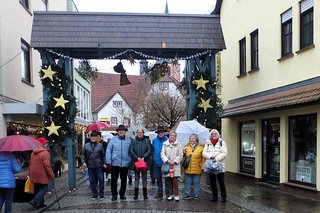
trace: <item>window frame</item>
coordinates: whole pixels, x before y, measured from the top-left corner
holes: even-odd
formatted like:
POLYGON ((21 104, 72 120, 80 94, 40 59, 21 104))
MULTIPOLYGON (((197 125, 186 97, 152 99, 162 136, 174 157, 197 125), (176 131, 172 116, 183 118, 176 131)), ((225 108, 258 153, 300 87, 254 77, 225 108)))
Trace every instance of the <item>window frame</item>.
POLYGON ((292 54, 292 22, 292 18, 281 24, 281 56, 283 57, 292 54), (290 29, 289 31, 285 30, 287 29, 288 26, 290 29))
POLYGON ((250 34, 251 48, 251 70, 255 70, 259 69, 259 36, 258 29, 257 29, 250 34))
POLYGON ((21 60, 20 64, 21 68, 21 75, 22 81, 29 83, 31 83, 31 54, 30 50, 31 48, 30 46, 25 40, 21 39, 21 60))
MULTIPOLYGON (((301 12, 301 9, 300 10, 300 49, 313 45, 314 41, 314 18, 314 8, 313 6, 303 12, 301 12), (309 21, 308 19, 309 16, 309 21)), ((301 8, 301 1, 300 3, 300 8, 301 8)))
POLYGON ((23 6, 24 7, 28 10, 30 9, 30 4, 29 0, 19 0, 19 1, 23 6))
POLYGON ((242 75, 246 74, 246 39, 245 37, 243 38, 239 41, 239 71, 240 75, 242 75))
POLYGON ((169 90, 169 82, 167 81, 160 81, 159 84, 159 89, 162 90, 169 90))
POLYGON ((114 100, 113 103, 113 107, 116 108, 122 108, 122 101, 118 101, 114 100))
POLYGON ((118 120, 117 117, 111 117, 110 122, 111 126, 117 126, 118 121, 116 120, 118 120))

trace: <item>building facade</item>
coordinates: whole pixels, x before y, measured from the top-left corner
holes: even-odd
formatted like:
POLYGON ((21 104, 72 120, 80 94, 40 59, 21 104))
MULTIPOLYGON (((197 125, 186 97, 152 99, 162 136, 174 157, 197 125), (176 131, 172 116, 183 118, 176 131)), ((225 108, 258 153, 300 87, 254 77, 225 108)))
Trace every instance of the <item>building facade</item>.
POLYGON ((316 46, 320 40, 319 22, 320 14, 320 2, 312 0, 276 1, 248 0, 250 1, 223 1, 221 8, 221 23, 224 34, 227 49, 221 53, 221 96, 224 107, 224 112, 222 120, 222 136, 228 144, 229 150, 227 162, 227 171, 255 177, 267 182, 285 187, 303 188, 312 191, 320 191, 320 160, 317 156, 320 150, 320 136, 317 127, 320 122, 319 92, 320 88, 319 61, 320 49, 316 46))
POLYGON ((33 50, 30 44, 31 30, 33 18, 33 11, 58 11, 77 10, 72 0, 57 0, 53 1, 45 0, 23 0, 13 1, 4 0, 0 9, 0 136, 5 136, 8 134, 14 134, 41 135, 42 125, 42 87, 39 75, 39 71, 41 67, 41 60, 38 51, 33 50), (11 15, 14 13, 14 17, 11 15))

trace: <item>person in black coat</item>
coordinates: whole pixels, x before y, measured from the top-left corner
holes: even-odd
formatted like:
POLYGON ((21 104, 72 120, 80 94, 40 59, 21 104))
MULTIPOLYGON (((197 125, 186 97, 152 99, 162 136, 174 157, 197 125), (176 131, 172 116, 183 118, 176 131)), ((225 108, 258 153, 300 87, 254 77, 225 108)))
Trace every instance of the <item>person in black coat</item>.
MULTIPOLYGON (((147 164, 149 168, 151 163, 150 157, 151 155, 151 149, 150 142, 148 138, 144 136, 144 131, 142 128, 138 128, 136 132, 137 134, 136 138, 133 141, 130 148, 130 152, 132 157, 132 162, 133 164, 139 160, 144 160, 147 164)), ((142 172, 138 171, 134 167, 135 175, 135 180, 134 199, 137 200, 138 198, 139 184, 140 178, 140 174, 142 174, 143 195, 144 199, 148 199, 147 194, 147 168, 146 170, 142 172)))

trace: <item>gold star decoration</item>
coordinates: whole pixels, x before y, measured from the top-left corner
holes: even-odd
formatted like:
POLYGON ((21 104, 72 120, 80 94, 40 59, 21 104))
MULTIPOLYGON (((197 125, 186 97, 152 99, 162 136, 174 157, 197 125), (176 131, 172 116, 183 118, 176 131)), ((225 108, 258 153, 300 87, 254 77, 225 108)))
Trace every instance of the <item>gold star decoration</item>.
POLYGON ((210 98, 207 100, 205 101, 202 97, 201 99, 201 103, 199 104, 198 105, 199 108, 203 108, 205 113, 206 113, 206 112, 208 108, 212 108, 214 107, 210 105, 210 98))
POLYGON ((49 78, 52 82, 53 80, 53 75, 58 72, 52 70, 51 67, 51 65, 50 65, 46 68, 48 69, 41 69, 41 70, 44 74, 42 78, 41 79, 49 78))
POLYGON ((206 90, 206 86, 205 86, 207 82, 208 84, 209 80, 204 80, 202 74, 200 78, 201 79, 195 80, 193 80, 192 83, 196 85, 197 85, 196 90, 198 90, 200 88, 204 88, 204 90, 206 90))
POLYGON ((64 109, 65 109, 65 104, 69 102, 69 101, 64 99, 63 94, 59 97, 61 98, 54 98, 55 102, 56 100, 56 105, 53 107, 56 108, 60 106, 64 109))
POLYGON ((59 136, 58 129, 62 127, 60 126, 56 126, 53 121, 51 121, 51 125, 47 127, 44 127, 49 130, 48 136, 50 136, 52 134, 57 134, 55 135, 59 136))

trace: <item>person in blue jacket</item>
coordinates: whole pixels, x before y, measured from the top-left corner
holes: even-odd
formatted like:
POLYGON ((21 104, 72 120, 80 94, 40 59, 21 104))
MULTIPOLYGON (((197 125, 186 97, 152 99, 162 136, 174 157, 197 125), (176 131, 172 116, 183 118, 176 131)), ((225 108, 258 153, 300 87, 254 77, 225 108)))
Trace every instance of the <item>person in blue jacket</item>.
POLYGON ((131 157, 130 153, 131 139, 125 136, 127 129, 124 125, 120 125, 116 130, 118 132, 118 136, 113 137, 110 141, 107 147, 106 156, 106 162, 109 167, 111 164, 111 185, 112 201, 116 201, 118 193, 117 188, 117 182, 120 174, 121 185, 119 193, 121 201, 126 199, 125 194, 126 190, 127 182, 128 169, 131 163, 131 157))
MULTIPOLYGON (((153 139, 152 143, 153 149, 153 161, 154 159, 153 172, 155 179, 156 177, 157 189, 158 187, 157 193, 155 196, 156 199, 163 199, 163 185, 161 169, 163 162, 161 158, 161 152, 164 142, 168 140, 168 137, 164 134, 168 131, 164 128, 165 127, 159 126, 156 132, 158 135, 157 137, 153 139)), ((168 181, 166 177, 165 180, 165 189, 166 197, 170 196, 169 195, 168 181)))
POLYGON ((14 190, 16 186, 16 184, 14 174, 20 172, 21 168, 21 164, 20 163, 15 157, 12 153, 6 152, 0 152, 0 205, 0 212, 2 212, 2 208, 4 203, 5 203, 5 209, 4 213, 11 213, 12 211, 12 204, 14 196, 14 190))

